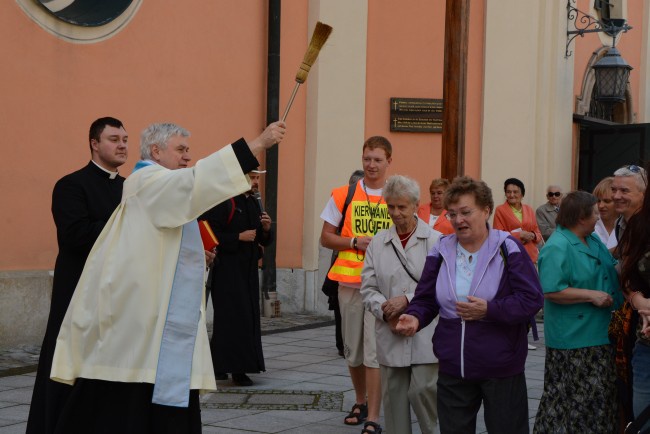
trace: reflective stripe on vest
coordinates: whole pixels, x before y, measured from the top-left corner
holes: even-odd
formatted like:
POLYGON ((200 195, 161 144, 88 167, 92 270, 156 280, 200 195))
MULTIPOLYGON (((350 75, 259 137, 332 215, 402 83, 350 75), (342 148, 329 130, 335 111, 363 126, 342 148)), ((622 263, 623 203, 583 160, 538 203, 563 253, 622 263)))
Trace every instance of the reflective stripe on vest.
MULTIPOLYGON (((341 236, 347 238, 366 236, 374 236, 378 231, 389 228, 392 223, 387 211, 387 206, 381 196, 372 196, 367 197, 360 181, 345 214, 341 236), (380 206, 376 204, 381 200, 380 206), (370 202, 368 206, 368 197, 370 202)), ((339 252, 337 258, 328 275, 330 279, 340 282, 351 283, 360 283, 365 252, 352 249, 347 249, 339 252)), ((344 186, 333 190, 332 197, 339 210, 342 210, 347 194, 348 187, 344 186)))

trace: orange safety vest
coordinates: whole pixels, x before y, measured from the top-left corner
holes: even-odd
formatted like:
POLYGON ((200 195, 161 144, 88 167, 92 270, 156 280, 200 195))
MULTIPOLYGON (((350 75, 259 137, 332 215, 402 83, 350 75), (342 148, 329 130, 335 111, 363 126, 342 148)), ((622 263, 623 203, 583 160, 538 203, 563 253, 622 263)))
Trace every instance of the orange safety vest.
MULTIPOLYGON (((340 236, 348 238, 363 236, 373 236, 380 230, 387 229, 393 224, 388 212, 385 200, 380 196, 367 195, 360 182, 358 182, 354 194, 343 218, 344 223, 340 236)), ((336 260, 328 273, 328 277, 332 280, 344 283, 360 283, 365 252, 350 248, 339 252, 336 260)), ((333 189, 332 197, 338 209, 342 211, 348 192, 348 185, 333 189)))

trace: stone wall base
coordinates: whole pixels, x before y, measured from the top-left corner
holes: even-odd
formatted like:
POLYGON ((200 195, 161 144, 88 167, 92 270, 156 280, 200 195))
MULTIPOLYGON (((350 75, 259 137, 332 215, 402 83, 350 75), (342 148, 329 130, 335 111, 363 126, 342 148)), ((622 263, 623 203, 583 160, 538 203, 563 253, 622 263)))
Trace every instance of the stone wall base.
POLYGON ((41 270, 39 271, 0 271, 0 348, 9 348, 24 345, 41 345, 45 330, 49 313, 52 285, 52 276, 50 271, 41 270))
MULTIPOLYGON (((48 319, 52 286, 52 272, 45 270, 37 271, 0 271, 0 349, 10 348, 25 345, 41 345, 48 319)), ((309 271, 301 269, 277 269, 276 275, 278 298, 281 302, 281 311, 288 313, 306 313, 328 315, 327 297, 320 290, 324 276, 319 276, 319 270, 309 271)), ((207 318, 211 328, 213 315, 212 302, 208 306, 207 318)))

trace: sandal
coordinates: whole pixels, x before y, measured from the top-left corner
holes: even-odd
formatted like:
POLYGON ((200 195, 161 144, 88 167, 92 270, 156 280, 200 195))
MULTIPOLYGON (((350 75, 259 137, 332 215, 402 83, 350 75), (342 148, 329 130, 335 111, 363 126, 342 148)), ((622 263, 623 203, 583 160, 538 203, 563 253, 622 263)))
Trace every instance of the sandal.
POLYGON ((364 422, 367 418, 368 413, 367 404, 354 404, 348 415, 344 419, 344 424, 349 425, 359 425, 364 422), (350 422, 347 420, 352 418, 356 418, 356 422, 350 422), (360 410, 356 413, 355 410, 360 410))
POLYGON ((364 425, 364 429, 362 430, 362 434, 380 434, 384 431, 380 424, 371 421, 367 421, 364 425), (374 430, 370 431, 372 430, 366 429, 371 426, 374 430))

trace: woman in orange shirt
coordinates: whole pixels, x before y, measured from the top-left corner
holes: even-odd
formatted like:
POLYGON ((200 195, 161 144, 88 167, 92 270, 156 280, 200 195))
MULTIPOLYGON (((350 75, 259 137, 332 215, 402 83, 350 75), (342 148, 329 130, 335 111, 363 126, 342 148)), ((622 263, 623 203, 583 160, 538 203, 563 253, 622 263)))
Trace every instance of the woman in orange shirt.
POLYGON ((535 212, 531 207, 522 203, 522 199, 525 194, 525 188, 523 182, 516 178, 509 178, 504 183, 504 190, 506 197, 506 202, 496 207, 493 227, 510 233, 521 242, 528 253, 533 262, 537 264, 538 252, 537 243, 539 243, 542 237, 536 221, 535 212))
POLYGON ((446 235, 454 233, 454 230, 446 216, 446 210, 444 209, 443 198, 446 190, 450 183, 447 179, 441 178, 437 178, 432 181, 429 189, 430 193, 431 201, 430 203, 421 205, 418 209, 418 217, 431 226, 434 230, 438 231, 446 235))

